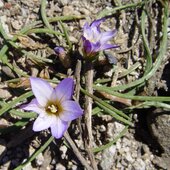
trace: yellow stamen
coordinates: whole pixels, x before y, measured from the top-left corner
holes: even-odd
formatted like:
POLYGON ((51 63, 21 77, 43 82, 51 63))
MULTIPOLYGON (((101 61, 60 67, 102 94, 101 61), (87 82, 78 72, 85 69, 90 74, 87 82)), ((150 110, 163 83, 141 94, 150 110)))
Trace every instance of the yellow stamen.
POLYGON ((58 110, 56 106, 52 104, 53 105, 48 106, 48 109, 50 109, 51 113, 56 113, 58 110))

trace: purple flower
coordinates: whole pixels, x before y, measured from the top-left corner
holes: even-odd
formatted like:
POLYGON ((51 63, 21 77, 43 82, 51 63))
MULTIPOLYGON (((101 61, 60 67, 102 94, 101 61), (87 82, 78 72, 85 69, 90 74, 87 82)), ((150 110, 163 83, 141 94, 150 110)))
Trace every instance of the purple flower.
POLYGON ((51 129, 52 136, 53 136, 58 139, 62 137, 64 133, 67 129, 70 121, 71 121, 79 117, 83 114, 83 111, 77 102, 71 100, 72 98, 74 83, 72 78, 66 78, 59 83, 57 87, 53 88, 49 83, 39 78, 35 78, 31 77, 30 80, 32 91, 36 98, 33 99, 29 104, 22 106, 22 109, 35 112, 39 114, 33 125, 33 130, 35 131, 39 131, 44 130, 50 127, 51 129))
POLYGON ((115 30, 111 31, 103 32, 100 31, 100 24, 105 20, 104 18, 102 19, 96 20, 91 23, 90 25, 87 23, 86 22, 83 28, 83 34, 82 38, 83 42, 83 49, 84 57, 89 59, 90 58, 96 57, 96 56, 100 51, 112 48, 116 48, 120 46, 109 44, 107 43, 109 40, 115 36, 117 31, 115 30))
POLYGON ((65 54, 65 51, 63 47, 60 47, 58 46, 54 48, 55 53, 58 55, 65 54))

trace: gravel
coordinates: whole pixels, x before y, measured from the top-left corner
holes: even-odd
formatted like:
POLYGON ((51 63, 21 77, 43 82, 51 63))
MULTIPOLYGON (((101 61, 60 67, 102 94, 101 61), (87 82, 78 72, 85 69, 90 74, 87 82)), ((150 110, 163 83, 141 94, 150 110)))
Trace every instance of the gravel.
MULTIPOLYGON (((162 162, 161 154, 156 154, 150 143, 145 141, 140 134, 136 134, 136 128, 130 128, 127 133, 114 144, 108 148, 100 152, 95 155, 98 165, 103 170, 156 170, 158 166, 160 169, 168 169, 167 163, 162 162)), ((112 8, 112 0, 93 0, 89 1, 71 0, 50 0, 47 5, 47 16, 63 16, 77 15, 75 16, 85 15, 85 19, 65 23, 67 29, 69 33, 69 37, 72 43, 75 44, 79 43, 82 27, 86 21, 91 22, 102 9, 108 9, 112 8)), ((36 0, 32 1, 33 0, 12 0, 8 2, 0 0, 0 17, 4 30, 10 38, 24 26, 34 21, 39 19, 39 15, 40 1, 36 0)), ((26 165, 22 170, 47 169, 63 170, 70 169, 75 170, 84 168, 82 166, 70 148, 66 146, 63 140, 57 140, 49 146, 45 152, 39 154, 33 162, 26 165)), ((16 134, 11 134, 0 139, 0 169, 3 170, 16 167, 25 161, 30 156, 47 140, 48 132, 46 132, 31 134, 26 141, 18 144, 18 146, 7 148, 7 143, 13 140, 16 134)), ((116 121, 109 115, 99 115, 97 119, 94 115, 94 121, 93 132, 95 140, 94 146, 103 145, 113 140, 126 126, 116 121)), ((121 19, 119 24, 116 20, 116 17, 109 18, 102 27, 103 30, 111 30, 121 23, 118 33, 113 43, 117 43, 120 44, 120 50, 129 48, 128 41, 130 29, 133 24, 134 12, 127 12, 126 20, 121 19)), ((138 57, 141 44, 140 39, 133 52, 133 58, 131 58, 126 54, 116 54, 116 65, 117 61, 124 70, 135 62, 139 61, 142 62, 138 57)), ((86 159, 86 154, 84 150, 84 143, 78 135, 74 135, 76 129, 78 129, 77 125, 74 125, 74 129, 70 127, 70 133, 78 147, 86 159)), ((113 69, 108 70, 110 65, 102 68, 101 72, 103 71, 105 76, 108 78, 112 78, 113 74, 113 69)), ((4 74, 12 78, 15 78, 15 74, 9 70, 4 66, 2 70, 4 74)), ((139 72, 133 72, 128 78, 127 82, 140 77, 139 72)), ((11 93, 5 89, 0 97, 5 98, 11 98, 11 93)), ((64 41, 63 44, 59 44, 55 37, 49 37, 52 44, 67 46, 64 41)), ((148 129, 142 128, 140 132, 149 135, 148 142, 150 139, 148 129)), ((42 69, 41 63, 37 66, 35 66, 36 75, 39 74, 39 67, 42 69)), ((135 114, 136 127, 139 123, 138 114, 135 114)), ((134 41, 139 30, 137 27, 134 33, 134 41)), ((53 24, 56 30, 61 28, 57 24, 53 24)), ((0 94, 2 88, 7 86, 5 85, 0 85, 0 94)), ((121 84, 122 80, 118 80, 117 84, 121 84)), ((164 161, 166 162, 170 161, 166 157, 164 161)), ((123 18, 123 13, 118 14, 123 18)), ((29 59, 28 63, 34 64, 29 59)), ((49 58, 55 54, 51 53, 49 58)), ((138 68, 140 73, 142 68, 138 68)), ((44 43, 45 40, 39 40, 44 43)), ((20 55, 21 54, 17 54, 19 59, 20 55)), ((124 3, 128 1, 123 0, 124 3)), ((40 39, 39 37, 34 38, 40 39)))

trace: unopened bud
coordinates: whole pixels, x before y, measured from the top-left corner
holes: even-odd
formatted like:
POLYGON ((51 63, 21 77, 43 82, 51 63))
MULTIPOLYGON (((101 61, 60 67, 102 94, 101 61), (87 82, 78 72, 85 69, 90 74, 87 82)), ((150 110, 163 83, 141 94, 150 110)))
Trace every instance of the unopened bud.
POLYGON ((55 47, 54 50, 55 52, 58 56, 60 61, 65 68, 69 68, 71 65, 71 60, 69 55, 67 55, 64 49, 65 48, 59 47, 55 47))

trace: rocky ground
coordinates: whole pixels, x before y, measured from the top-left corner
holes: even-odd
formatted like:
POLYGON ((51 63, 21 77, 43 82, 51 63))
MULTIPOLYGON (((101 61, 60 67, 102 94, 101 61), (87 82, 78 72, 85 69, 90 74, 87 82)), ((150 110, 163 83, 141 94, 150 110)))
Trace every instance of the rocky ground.
MULTIPOLYGON (((95 158, 99 169, 106 170, 154 170, 158 169, 167 170, 170 166, 170 150, 169 146, 170 138, 170 117, 168 109, 150 108, 134 109, 131 116, 135 125, 134 127, 127 127, 110 116, 105 114, 94 114, 93 119, 93 125, 94 147, 100 146, 106 144, 114 139, 123 132, 122 137, 117 140, 114 144, 99 152, 95 152, 95 158)), ((51 79, 56 77, 63 78, 67 75, 72 75, 75 69, 74 65, 71 69, 64 68, 56 56, 53 50, 54 46, 62 46, 68 49, 68 41, 64 39, 61 35, 52 35, 33 32, 26 36, 20 35, 19 31, 26 25, 32 24, 36 21, 42 21, 40 12, 41 0, 0 0, 0 20, 6 33, 10 38, 16 35, 19 37, 16 43, 17 48, 11 45, 7 54, 11 63, 30 75, 35 76, 45 77, 47 72, 51 79), (22 54, 18 52, 22 48, 22 54)), ((119 49, 108 51, 113 57, 114 62, 103 65, 104 54, 101 54, 100 58, 95 67, 95 74, 94 81, 101 77, 106 79, 113 79, 113 85, 125 84, 140 78, 144 72, 145 60, 143 42, 141 35, 141 13, 143 8, 139 5, 125 10, 119 10, 112 13, 101 27, 105 31, 117 29, 117 35, 110 43, 121 45, 119 49), (138 67, 125 78, 121 80, 121 73, 137 63, 138 67)), ((76 18, 63 20, 64 25, 69 34, 69 38, 73 46, 74 51, 78 50, 79 43, 82 32, 82 28, 85 22, 90 22, 97 18, 107 15, 100 11, 109 10, 116 6, 126 5, 133 3, 139 3, 141 0, 117 0, 113 1, 109 0, 93 0, 89 1, 71 0, 48 0, 46 6, 46 14, 48 18, 63 16, 76 16, 76 18)), ((20 130, 0 134, 0 169, 14 169, 19 165, 25 161, 47 140, 50 135, 50 131, 44 131, 36 134, 32 130, 32 118, 29 123, 20 130)), ((52 170, 50 169, 63 170, 70 169, 75 170, 84 168, 65 140, 55 140, 41 153, 32 162, 27 164, 23 169, 26 170, 38 169, 43 170, 52 170)), ((170 92, 168 88, 170 84, 168 78, 170 73, 168 61, 170 56, 170 52, 168 47, 166 54, 157 72, 140 91, 140 95, 152 96, 163 95, 169 96, 170 92)), ((153 58, 157 55, 160 43, 161 29, 158 25, 163 15, 163 9, 161 1, 151 1, 146 9, 150 16, 146 30, 153 58)), ((9 101, 19 92, 23 90, 22 85, 6 83, 4 81, 24 77, 8 68, 10 67, 3 63, 1 66, 0 98, 4 101, 9 101)), ((89 161, 86 151, 85 153, 82 137, 76 120, 70 126, 69 133, 84 157, 89 161)), ((9 127, 17 117, 10 118, 7 112, 0 120, 0 128, 9 127)), ((50 24, 55 31, 62 31, 62 25, 56 20, 50 24)), ((131 107, 141 104, 133 101, 128 101, 131 107)), ((116 108, 124 109, 125 105, 118 102, 116 108)), ((4 43, 3 35, 0 39, 0 48, 2 48, 4 43)), ((168 27, 168 46, 169 47, 170 41, 170 27, 168 27)), ((35 27, 43 27, 42 22, 39 22, 35 27)))

